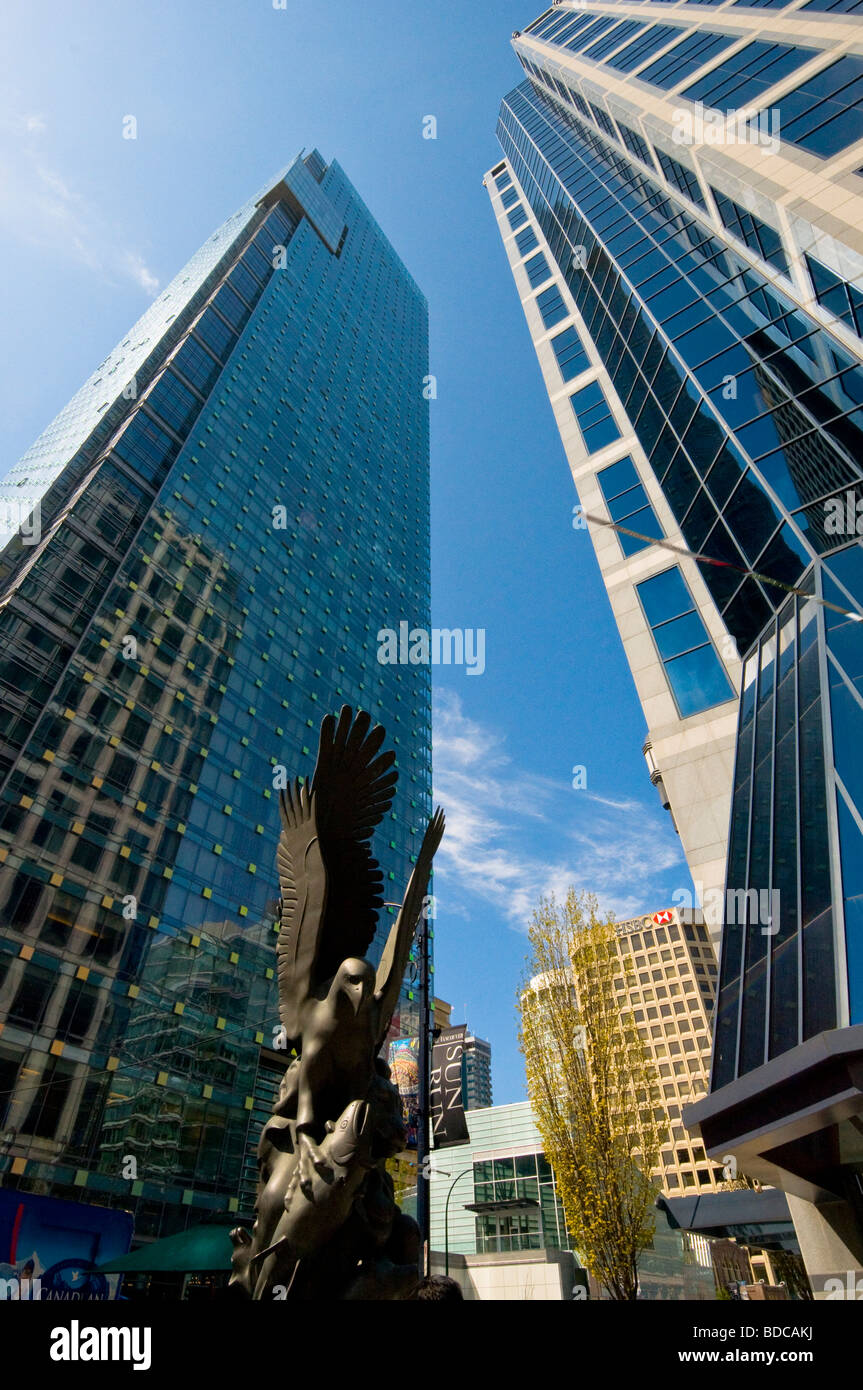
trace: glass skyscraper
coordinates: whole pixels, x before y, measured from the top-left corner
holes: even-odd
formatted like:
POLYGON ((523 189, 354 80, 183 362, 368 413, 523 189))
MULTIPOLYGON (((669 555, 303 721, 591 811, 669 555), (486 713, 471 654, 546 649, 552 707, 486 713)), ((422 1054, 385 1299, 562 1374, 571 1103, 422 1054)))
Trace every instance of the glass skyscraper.
POLYGON ((505 159, 486 175, 486 184, 574 477, 580 506, 573 523, 590 534, 645 715, 649 769, 681 837, 699 898, 719 895, 722 942, 711 1095, 690 1112, 713 1156, 734 1153, 740 1169, 792 1193, 813 1282, 863 1264, 863 1088, 863 788, 859 750, 863 736, 863 507, 863 26, 852 2, 586 4, 562 0, 512 38, 527 79, 503 100, 497 131, 505 159))
MULTIPOLYGON (((0 1167, 6 1186, 133 1209, 137 1235, 160 1236, 238 1207, 244 1161, 274 1089, 277 790, 285 775, 312 773, 320 718, 345 703, 366 709, 386 727, 400 775, 395 806, 375 838, 390 902, 399 903, 430 804, 430 671, 377 663, 379 628, 429 625, 429 486, 427 302, 340 167, 315 152, 295 160, 208 240, 6 478, 0 496, 7 535, 0 566, 0 1167)), ((401 1035, 417 1030, 417 1008, 408 989, 394 1024, 401 1035)), ((382 911, 381 940, 395 908, 382 911)))

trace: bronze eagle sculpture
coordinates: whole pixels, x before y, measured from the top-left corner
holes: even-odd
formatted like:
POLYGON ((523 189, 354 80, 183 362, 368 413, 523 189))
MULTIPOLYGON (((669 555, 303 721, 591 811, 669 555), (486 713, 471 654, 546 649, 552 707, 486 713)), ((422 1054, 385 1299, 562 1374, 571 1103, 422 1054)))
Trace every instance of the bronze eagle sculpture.
POLYGON ((287 1069, 272 1116, 264 1128, 259 1146, 259 1183, 253 1232, 240 1228, 231 1233, 234 1246, 232 1284, 252 1298, 409 1298, 417 1283, 418 1229, 397 1207, 385 1160, 403 1149, 405 1137, 400 1099, 381 1056, 426 897, 433 858, 444 832, 444 817, 439 808, 427 825, 412 874, 377 969, 365 957, 373 942, 383 901, 383 875, 369 845, 375 829, 391 807, 397 778, 394 752, 381 752, 386 731, 347 706, 322 721, 316 766, 310 784, 297 779, 280 794, 281 834, 277 854, 280 889, 277 973, 282 1041, 297 1055, 287 1069))

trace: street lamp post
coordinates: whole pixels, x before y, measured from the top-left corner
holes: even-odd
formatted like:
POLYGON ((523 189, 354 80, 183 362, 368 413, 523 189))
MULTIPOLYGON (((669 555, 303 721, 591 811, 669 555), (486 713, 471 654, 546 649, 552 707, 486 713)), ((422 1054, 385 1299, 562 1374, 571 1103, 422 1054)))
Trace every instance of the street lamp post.
POLYGON ((448 1276, 449 1268, 448 1220, 448 1211, 450 1199, 453 1190, 458 1181, 465 1176, 473 1173, 473 1167, 464 1170, 455 1177, 449 1188, 445 1204, 445 1275, 448 1276))

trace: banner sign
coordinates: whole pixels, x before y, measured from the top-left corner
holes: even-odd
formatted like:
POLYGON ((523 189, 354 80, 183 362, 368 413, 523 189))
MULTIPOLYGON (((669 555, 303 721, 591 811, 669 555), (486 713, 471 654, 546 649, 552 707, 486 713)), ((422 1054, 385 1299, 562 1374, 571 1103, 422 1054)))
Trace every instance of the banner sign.
POLYGON ((121 1274, 100 1272, 97 1266, 129 1251, 133 1232, 133 1218, 130 1212, 5 1189, 0 1190, 0 1299, 31 1300, 105 1301, 117 1298, 121 1274))
POLYGON ((462 1089, 462 1056, 466 1025, 441 1030, 437 1035, 433 1047, 430 1085, 430 1115, 434 1148, 442 1148, 471 1142, 465 1116, 462 1089))
POLYGON ((407 1137, 405 1148, 409 1150, 417 1150, 419 1110, 419 1037, 409 1037, 394 1040, 390 1043, 388 1058, 392 1081, 399 1091, 407 1137))

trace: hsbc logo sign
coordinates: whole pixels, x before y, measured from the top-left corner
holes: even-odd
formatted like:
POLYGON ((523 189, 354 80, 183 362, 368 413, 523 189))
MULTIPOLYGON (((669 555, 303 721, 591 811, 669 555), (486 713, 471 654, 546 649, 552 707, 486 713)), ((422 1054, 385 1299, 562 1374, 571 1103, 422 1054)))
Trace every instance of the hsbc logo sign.
POLYGON ((672 910, 667 909, 654 913, 651 920, 654 925, 664 925, 674 923, 674 914, 672 910))

